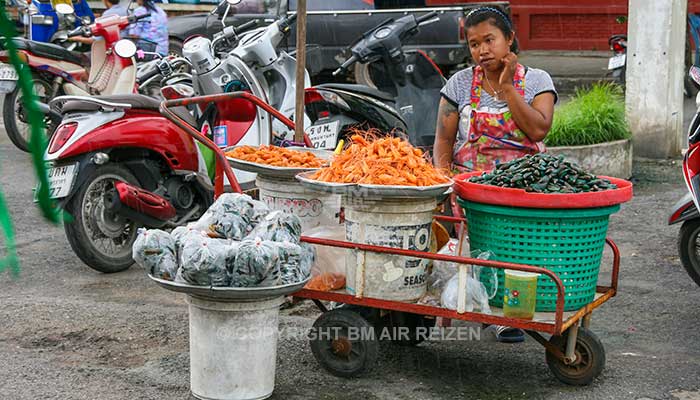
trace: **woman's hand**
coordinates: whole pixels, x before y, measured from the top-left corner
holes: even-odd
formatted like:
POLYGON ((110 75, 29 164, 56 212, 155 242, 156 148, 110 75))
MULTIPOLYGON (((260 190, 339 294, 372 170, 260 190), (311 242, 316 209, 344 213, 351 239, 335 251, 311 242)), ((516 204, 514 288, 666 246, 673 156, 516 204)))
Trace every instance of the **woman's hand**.
POLYGON ((500 60, 504 64, 504 68, 499 78, 499 86, 504 87, 502 86, 506 85, 512 86, 518 62, 518 56, 512 52, 510 52, 500 60))

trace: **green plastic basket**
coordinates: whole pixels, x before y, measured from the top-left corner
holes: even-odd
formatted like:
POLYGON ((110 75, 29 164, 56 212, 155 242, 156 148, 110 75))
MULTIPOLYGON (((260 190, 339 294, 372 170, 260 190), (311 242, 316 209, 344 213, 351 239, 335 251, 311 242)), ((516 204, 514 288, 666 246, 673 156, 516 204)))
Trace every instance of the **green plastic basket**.
MULTIPOLYGON (((458 202, 464 210, 468 223, 470 249, 489 250, 493 252, 496 260, 543 267, 557 274, 565 288, 565 311, 578 310, 594 299, 600 265, 608 227, 609 216, 620 209, 619 205, 598 208, 578 209, 542 209, 509 207, 471 202, 460 198, 458 202)), ((536 311, 556 311, 557 285, 549 277, 541 275, 538 281, 536 311)), ((498 289, 496 295, 490 302, 492 306, 503 307, 504 270, 498 269, 498 289)), ((489 292, 493 290, 493 275, 485 273, 480 277, 489 292)))

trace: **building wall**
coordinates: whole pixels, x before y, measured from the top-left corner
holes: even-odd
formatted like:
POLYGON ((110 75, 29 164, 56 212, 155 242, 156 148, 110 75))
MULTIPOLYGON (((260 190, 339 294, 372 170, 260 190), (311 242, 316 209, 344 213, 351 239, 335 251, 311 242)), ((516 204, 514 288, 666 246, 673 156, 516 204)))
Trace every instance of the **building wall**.
MULTIPOLYGON (((627 32, 627 24, 618 22, 621 18, 626 20, 628 9, 628 0, 510 0, 511 11, 521 49, 526 50, 566 50, 603 51, 608 50, 608 38, 614 34, 623 34, 627 32)), ((444 5, 474 3, 479 1, 428 0, 427 5, 444 5)), ((700 0, 688 0, 688 12, 700 14, 700 0)))

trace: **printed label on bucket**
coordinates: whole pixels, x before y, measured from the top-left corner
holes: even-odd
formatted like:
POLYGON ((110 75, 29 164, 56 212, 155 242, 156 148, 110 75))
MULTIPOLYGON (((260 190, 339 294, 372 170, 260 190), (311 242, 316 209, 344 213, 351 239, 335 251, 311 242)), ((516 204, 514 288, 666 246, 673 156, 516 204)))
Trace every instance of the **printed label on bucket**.
POLYGON ((314 217, 320 216, 323 210, 323 202, 319 199, 289 198, 276 197, 272 196, 261 195, 261 199, 270 209, 277 210, 283 210, 291 213, 301 218, 314 217))
MULTIPOLYGON (((422 251, 428 251, 430 243, 430 231, 431 223, 426 224, 409 226, 387 226, 365 225, 364 238, 364 243, 374 245, 422 251)), ((359 223, 346 220, 345 224, 346 228, 346 237, 353 240, 359 240, 359 223)))

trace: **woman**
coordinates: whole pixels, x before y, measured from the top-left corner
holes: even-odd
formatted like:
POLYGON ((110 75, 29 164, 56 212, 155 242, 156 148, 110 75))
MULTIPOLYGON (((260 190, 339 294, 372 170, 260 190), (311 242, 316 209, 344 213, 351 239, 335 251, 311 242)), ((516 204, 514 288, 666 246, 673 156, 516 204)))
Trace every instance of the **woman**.
MULTIPOLYGON (((481 7, 470 12, 466 18, 467 40, 475 66, 459 71, 447 83, 441 92, 442 96, 439 108, 434 149, 434 162, 437 167, 460 171, 474 171, 491 170, 497 165, 526 155, 544 151, 543 140, 551 127, 554 107, 557 97, 551 78, 545 71, 526 67, 518 63, 516 38, 509 18, 499 10, 491 7, 481 7)), ((524 331, 500 326, 495 328, 498 341, 517 342, 524 340, 524 331)))
MULTIPOLYGON (((139 21, 129 26, 127 33, 129 37, 134 37, 138 39, 156 44, 155 52, 163 56, 168 56, 168 42, 167 15, 161 8, 157 7, 152 0, 136 0, 139 7, 134 10, 134 15, 139 16, 139 15, 150 14, 150 17, 139 21)), ((141 42, 136 45, 141 49, 146 50, 141 42)))
POLYGON ((472 57, 476 65, 456 73, 443 88, 439 110, 434 148, 435 166, 442 168, 455 168, 462 171, 489 170, 500 163, 545 150, 542 141, 551 127, 554 107, 557 97, 550 75, 541 70, 525 67, 518 63, 516 38, 511 23, 507 16, 497 9, 488 7, 481 7, 469 13, 466 20, 467 38, 472 57))

